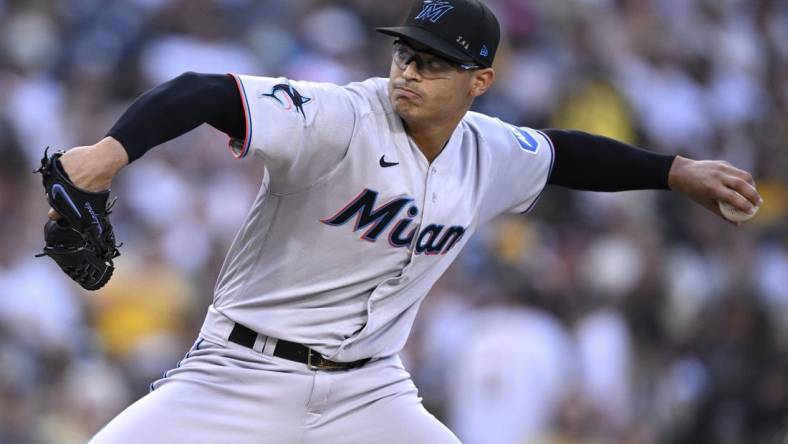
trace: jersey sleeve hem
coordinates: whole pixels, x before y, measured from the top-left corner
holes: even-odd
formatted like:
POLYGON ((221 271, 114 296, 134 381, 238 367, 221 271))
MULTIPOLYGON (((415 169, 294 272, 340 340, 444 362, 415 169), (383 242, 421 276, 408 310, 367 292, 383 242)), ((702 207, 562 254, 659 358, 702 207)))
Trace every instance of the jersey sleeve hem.
POLYGON ((540 199, 549 181, 550 176, 551 176, 555 161, 555 151, 554 146, 552 141, 546 134, 541 131, 535 130, 537 132, 547 141, 550 148, 551 152, 550 164, 545 178, 544 184, 539 192, 536 197, 528 207, 527 209, 521 212, 521 214, 526 214, 530 212, 535 206, 540 199))
POLYGON ((228 146, 234 158, 239 159, 244 158, 248 154, 252 138, 252 124, 248 101, 245 88, 242 81, 238 75, 231 73, 227 73, 235 80, 242 102, 246 130, 243 141, 231 138, 228 144, 228 146))

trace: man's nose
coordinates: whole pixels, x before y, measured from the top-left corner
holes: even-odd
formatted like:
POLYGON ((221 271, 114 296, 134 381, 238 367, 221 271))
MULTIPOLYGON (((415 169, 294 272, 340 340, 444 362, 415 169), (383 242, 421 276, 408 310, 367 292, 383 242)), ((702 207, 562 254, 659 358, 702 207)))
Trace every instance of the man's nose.
POLYGON ((410 79, 421 79, 421 75, 417 67, 417 64, 415 60, 411 59, 406 66, 405 70, 403 70, 403 77, 410 79))

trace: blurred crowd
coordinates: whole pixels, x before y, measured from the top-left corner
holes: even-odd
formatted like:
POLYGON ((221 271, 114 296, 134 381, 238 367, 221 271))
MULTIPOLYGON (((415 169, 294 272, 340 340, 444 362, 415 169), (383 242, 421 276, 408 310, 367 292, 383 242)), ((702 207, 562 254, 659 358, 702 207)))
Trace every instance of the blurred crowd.
MULTIPOLYGON (((788 4, 783 0, 488 0, 501 21, 505 35, 496 65, 499 80, 491 92, 477 101, 474 108, 518 125, 583 129, 665 153, 725 160, 753 172, 766 203, 754 219, 738 229, 676 194, 662 191, 603 194, 548 188, 531 215, 501 218, 479 232, 426 300, 403 357, 429 409, 469 444, 782 443, 788 433, 788 48, 788 4)), ((409 7, 409 1, 333 0, 0 0, 0 307, 0 444, 79 444, 138 397, 188 350, 201 324, 223 256, 259 188, 263 167, 259 159, 232 160, 223 134, 204 126, 151 152, 118 175, 112 189, 119 198, 113 217, 118 239, 124 242, 113 279, 106 288, 90 294, 79 289, 49 259, 37 259, 47 206, 38 178, 31 174, 46 147, 65 148, 97 142, 138 94, 185 71, 232 72, 341 83, 388 74, 391 40, 373 32, 374 27, 399 23, 409 7)))

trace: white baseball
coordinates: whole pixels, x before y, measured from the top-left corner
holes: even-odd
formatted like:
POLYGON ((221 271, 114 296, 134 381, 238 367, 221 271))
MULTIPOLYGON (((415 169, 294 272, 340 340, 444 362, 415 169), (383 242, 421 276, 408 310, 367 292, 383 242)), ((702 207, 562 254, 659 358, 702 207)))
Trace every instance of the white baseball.
POLYGON ((727 203, 720 201, 718 201, 719 208, 724 217, 729 220, 735 222, 742 222, 746 221, 750 219, 758 212, 759 206, 755 206, 751 212, 749 213, 742 211, 727 203))

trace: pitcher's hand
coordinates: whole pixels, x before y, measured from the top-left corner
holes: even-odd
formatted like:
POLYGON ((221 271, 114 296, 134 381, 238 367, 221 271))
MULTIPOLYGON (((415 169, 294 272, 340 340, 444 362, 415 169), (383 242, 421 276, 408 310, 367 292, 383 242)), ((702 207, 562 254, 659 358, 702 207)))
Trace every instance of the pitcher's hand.
POLYGON ((668 183, 671 189, 682 193, 728 222, 737 226, 741 223, 728 221, 720 212, 718 202, 727 203, 740 210, 749 213, 755 210, 763 201, 755 186, 752 174, 734 167, 727 162, 707 160, 697 161, 677 156, 674 161, 669 173, 668 183))
MULTIPOLYGON (((128 156, 122 145, 115 138, 107 137, 94 145, 76 147, 69 150, 60 157, 60 163, 71 181, 78 187, 86 191, 97 192, 109 189, 112 180, 119 170, 128 163, 128 156)), ((52 220, 56 220, 61 217, 55 210, 50 208, 48 216, 52 220)))

